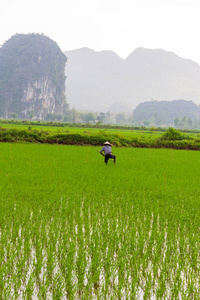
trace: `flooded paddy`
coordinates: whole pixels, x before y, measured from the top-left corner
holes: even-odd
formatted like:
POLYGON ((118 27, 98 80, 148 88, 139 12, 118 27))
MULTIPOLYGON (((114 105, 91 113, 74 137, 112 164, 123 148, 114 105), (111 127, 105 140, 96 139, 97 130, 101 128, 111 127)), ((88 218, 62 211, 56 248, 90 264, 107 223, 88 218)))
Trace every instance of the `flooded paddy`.
POLYGON ((0 298, 5 299, 198 299, 200 285, 199 280, 200 259, 199 255, 200 237, 199 233, 200 201, 199 156, 198 152, 163 149, 144 149, 116 148, 112 150, 118 158, 115 166, 110 160, 108 166, 104 165, 103 158, 91 147, 8 144, 1 144, 0 198, 0 251, 1 255, 0 276, 1 287, 0 298))

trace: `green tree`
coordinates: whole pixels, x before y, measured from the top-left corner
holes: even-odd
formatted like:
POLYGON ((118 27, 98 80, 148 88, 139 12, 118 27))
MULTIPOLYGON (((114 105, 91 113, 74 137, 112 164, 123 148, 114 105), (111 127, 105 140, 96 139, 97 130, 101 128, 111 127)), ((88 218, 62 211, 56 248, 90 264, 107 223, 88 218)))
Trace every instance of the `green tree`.
POLYGON ((9 117, 11 117, 13 119, 17 119, 18 118, 18 114, 16 113, 11 112, 10 114, 9 112, 9 117))
POLYGON ((28 118, 31 119, 34 117, 35 113, 33 110, 31 111, 30 111, 26 114, 28 114, 28 118))
POLYGON ((175 127, 179 127, 179 118, 177 116, 174 120, 175 127))
POLYGON ((191 118, 188 119, 188 124, 191 129, 193 122, 191 118))
POLYGON ((164 140, 179 140, 183 139, 183 137, 180 131, 177 130, 173 128, 169 128, 166 132, 162 134, 161 139, 164 140))
POLYGON ((183 128, 187 127, 187 120, 188 120, 186 116, 184 116, 181 120, 180 126, 183 128))
POLYGON ((144 121, 143 122, 145 126, 149 126, 150 122, 151 121, 146 120, 144 121))
POLYGON ((126 117, 125 113, 118 113, 116 116, 116 122, 117 124, 121 124, 126 122, 126 117))
POLYGON ((45 119, 48 121, 54 121, 54 117, 53 114, 49 113, 47 114, 45 119))
POLYGON ((56 114, 55 116, 55 120, 60 121, 62 120, 63 116, 60 114, 56 114))
POLYGON ((110 123, 111 119, 111 115, 110 111, 109 111, 105 113, 105 121, 106 123, 110 123))
POLYGON ((161 125, 161 121, 158 116, 157 111, 154 116, 154 121, 156 125, 161 125))
POLYGON ((105 113, 101 112, 100 111, 98 118, 97 116, 97 120, 100 122, 103 122, 105 119, 105 113))
POLYGON ((92 113, 86 113, 84 116, 84 121, 87 123, 95 120, 95 115, 92 113))

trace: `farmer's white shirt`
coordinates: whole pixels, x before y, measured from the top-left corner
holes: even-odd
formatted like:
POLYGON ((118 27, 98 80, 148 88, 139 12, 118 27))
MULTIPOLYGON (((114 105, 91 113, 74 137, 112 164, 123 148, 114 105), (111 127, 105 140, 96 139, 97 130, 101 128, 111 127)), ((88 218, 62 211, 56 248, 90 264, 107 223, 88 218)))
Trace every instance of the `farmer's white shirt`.
POLYGON ((104 147, 100 150, 100 153, 104 152, 105 156, 106 155, 110 153, 112 153, 111 146, 107 145, 106 146, 102 146, 104 147))

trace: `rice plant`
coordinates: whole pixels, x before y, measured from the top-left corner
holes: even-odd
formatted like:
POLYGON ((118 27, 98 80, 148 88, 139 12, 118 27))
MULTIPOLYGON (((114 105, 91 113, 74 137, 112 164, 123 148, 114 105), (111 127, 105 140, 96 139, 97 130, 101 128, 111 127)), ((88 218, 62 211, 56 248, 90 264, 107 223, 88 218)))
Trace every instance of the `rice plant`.
POLYGON ((113 149, 117 157, 117 165, 110 161, 105 165, 102 157, 96 152, 94 147, 22 144, 7 144, 0 144, 0 258, 0 299, 9 299, 198 299, 200 292, 199 271, 200 257, 199 253, 200 245, 199 223, 200 219, 200 201, 199 152, 179 150, 119 148, 113 149))

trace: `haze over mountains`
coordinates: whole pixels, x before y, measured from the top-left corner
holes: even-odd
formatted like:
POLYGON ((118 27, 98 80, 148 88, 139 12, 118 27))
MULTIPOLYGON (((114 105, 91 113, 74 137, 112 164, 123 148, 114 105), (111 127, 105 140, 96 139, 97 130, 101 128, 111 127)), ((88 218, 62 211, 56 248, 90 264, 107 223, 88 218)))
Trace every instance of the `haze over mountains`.
POLYGON ((132 113, 133 109, 140 103, 151 100, 168 101, 177 100, 181 99, 194 101, 196 104, 200 104, 200 66, 194 61, 182 58, 173 53, 158 49, 154 50, 141 48, 138 48, 134 51, 125 59, 120 58, 117 54, 111 51, 105 51, 97 52, 88 48, 83 48, 65 52, 68 59, 66 66, 66 90, 67 100, 71 107, 75 107, 77 109, 99 111, 123 112, 132 113))
MULTIPOLYGON (((63 53, 55 42, 43 35, 37 34, 16 34, 7 41, 0 49, 0 117, 7 118, 21 118, 59 120, 64 119, 71 122, 75 120, 75 112, 73 108, 87 112, 110 112, 113 118, 117 117, 115 122, 132 122, 132 116, 138 122, 147 121, 162 124, 174 123, 174 119, 187 117, 200 125, 199 119, 200 113, 200 72, 200 66, 193 61, 180 58, 176 54, 162 50, 154 50, 138 48, 125 59, 120 58, 117 54, 111 51, 96 52, 92 49, 84 48, 63 53), (124 120, 123 112, 128 114, 124 120), (122 116, 118 118, 117 114, 122 116)), ((77 121, 86 120, 83 113, 78 114, 77 121)), ((90 116, 92 120, 99 115, 95 113, 90 116)))

